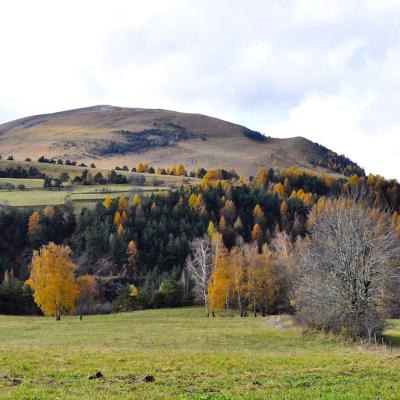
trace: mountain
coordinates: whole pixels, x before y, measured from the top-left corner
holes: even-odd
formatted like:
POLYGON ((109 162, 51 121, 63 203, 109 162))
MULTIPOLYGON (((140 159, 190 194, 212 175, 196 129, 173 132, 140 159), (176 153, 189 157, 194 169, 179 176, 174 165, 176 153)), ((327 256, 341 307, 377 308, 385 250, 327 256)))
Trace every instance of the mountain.
POLYGON ((98 167, 109 168, 125 165, 132 166, 139 162, 146 162, 154 166, 167 166, 183 163, 187 169, 191 170, 197 167, 234 169, 240 173, 247 175, 254 174, 260 166, 279 168, 293 167, 316 172, 323 172, 350 175, 354 174, 363 175, 363 170, 350 160, 302 137, 279 139, 265 136, 260 133, 239 125, 204 115, 183 113, 158 109, 124 108, 105 105, 96 106, 23 118, 0 125, 0 150, 3 155, 13 154, 15 159, 36 158, 42 156, 90 162, 94 161, 98 167))

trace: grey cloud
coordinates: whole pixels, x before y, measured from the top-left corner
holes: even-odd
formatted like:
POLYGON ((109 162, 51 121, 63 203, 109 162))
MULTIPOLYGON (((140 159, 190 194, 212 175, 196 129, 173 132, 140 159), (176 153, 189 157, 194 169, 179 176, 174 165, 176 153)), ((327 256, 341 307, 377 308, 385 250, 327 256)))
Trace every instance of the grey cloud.
MULTIPOLYGON (((54 111, 66 104, 82 105, 112 102, 116 105, 164 107, 187 111, 200 112, 222 117, 262 130, 268 130, 269 125, 282 124, 311 97, 340 99, 356 108, 363 107, 364 114, 351 128, 359 135, 378 136, 385 130, 392 131, 399 124, 397 106, 400 101, 400 39, 399 30, 400 4, 381 1, 346 1, 324 2, 308 0, 190 1, 150 1, 143 11, 139 2, 122 1, 96 3, 96 8, 85 7, 79 10, 82 14, 70 28, 74 34, 70 40, 65 25, 50 25, 56 37, 61 36, 64 47, 55 54, 63 58, 61 63, 51 58, 51 43, 34 42, 36 25, 25 27, 27 36, 32 31, 32 45, 37 46, 40 57, 32 61, 43 81, 40 101, 36 102, 37 86, 29 83, 37 78, 27 64, 20 84, 21 75, 9 76, 13 69, 0 70, 0 85, 10 79, 14 81, 0 102, 0 119, 38 112, 38 104, 44 107, 43 112, 54 111), (60 68, 58 74, 68 76, 68 82, 60 82, 59 99, 55 98, 50 69, 60 68), (7 102, 9 98, 10 111, 3 112, 7 102), (74 98, 70 86, 77 90, 74 98), (370 99, 368 105, 362 105, 366 99, 370 99)), ((327 139, 322 121, 318 141, 324 144, 327 139)), ((24 29, 11 24, 7 29, 24 29)), ((67 10, 70 4, 66 1, 62 9, 67 10)), ((37 38, 47 37, 42 31, 37 38)), ((50 14, 41 23, 51 20, 50 14)), ((37 12, 41 14, 45 10, 38 7, 37 12)), ((15 46, 27 44, 23 40, 15 46)), ((376 168, 372 161, 368 168, 376 168)), ((296 134, 308 134, 297 130, 296 134)))

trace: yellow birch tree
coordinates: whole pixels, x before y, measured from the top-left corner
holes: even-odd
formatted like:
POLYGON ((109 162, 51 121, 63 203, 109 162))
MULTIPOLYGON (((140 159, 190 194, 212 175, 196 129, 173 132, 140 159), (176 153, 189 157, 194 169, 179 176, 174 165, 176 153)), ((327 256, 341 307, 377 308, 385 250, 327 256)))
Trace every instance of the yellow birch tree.
POLYGON ((31 265, 30 266, 30 277, 26 282, 34 291, 34 300, 46 316, 54 315, 58 321, 62 314, 72 313, 75 309, 75 304, 79 296, 79 286, 75 277, 74 272, 77 266, 70 261, 71 251, 68 246, 59 246, 52 242, 47 245, 42 246, 39 251, 34 251, 31 265))

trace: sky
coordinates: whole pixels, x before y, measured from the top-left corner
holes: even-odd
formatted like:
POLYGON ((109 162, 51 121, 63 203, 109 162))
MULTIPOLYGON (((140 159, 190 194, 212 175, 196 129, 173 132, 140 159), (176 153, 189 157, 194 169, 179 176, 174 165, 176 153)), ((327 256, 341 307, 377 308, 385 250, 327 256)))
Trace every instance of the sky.
POLYGON ((333 1, 311 0, 148 0, 144 1, 2 0, 0 4, 0 123, 26 116, 101 104, 129 107, 158 108, 205 114, 238 123, 273 137, 303 136, 349 157, 369 172, 400 180, 400 0, 337 0, 333 1))

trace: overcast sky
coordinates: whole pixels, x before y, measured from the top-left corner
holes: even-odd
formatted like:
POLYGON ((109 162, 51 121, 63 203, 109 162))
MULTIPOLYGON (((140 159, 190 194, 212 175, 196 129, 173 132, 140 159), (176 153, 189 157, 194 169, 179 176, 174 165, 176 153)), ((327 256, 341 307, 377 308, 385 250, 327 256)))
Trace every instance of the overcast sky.
POLYGON ((382 174, 388 178, 400 178, 400 1, 376 0, 365 1, 285 0, 135 1, 72 1, 35 1, 1 0, 0 5, 0 123, 24 116, 100 104, 132 107, 161 108, 207 114, 245 125, 274 137, 304 136, 350 157, 369 172, 382 174))

